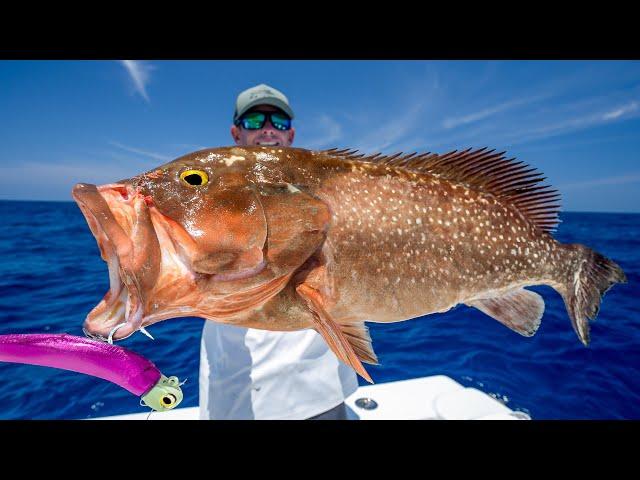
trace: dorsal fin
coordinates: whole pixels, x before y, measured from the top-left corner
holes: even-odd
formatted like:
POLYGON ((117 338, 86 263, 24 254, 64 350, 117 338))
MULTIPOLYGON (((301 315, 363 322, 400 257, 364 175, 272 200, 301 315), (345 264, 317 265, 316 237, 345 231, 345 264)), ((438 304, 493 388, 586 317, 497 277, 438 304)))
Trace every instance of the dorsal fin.
POLYGON ((550 233, 554 231, 559 221, 558 215, 560 194, 550 186, 541 184, 545 179, 540 172, 521 161, 517 162, 515 158, 506 158, 503 152, 496 152, 486 147, 474 150, 470 148, 460 151, 455 150, 442 155, 428 152, 421 154, 412 153, 408 154, 399 153, 391 155, 379 154, 363 156, 356 150, 346 149, 325 149, 322 153, 349 161, 381 164, 405 171, 435 175, 439 178, 464 185, 470 188, 491 194, 514 205, 524 216, 542 230, 550 233))

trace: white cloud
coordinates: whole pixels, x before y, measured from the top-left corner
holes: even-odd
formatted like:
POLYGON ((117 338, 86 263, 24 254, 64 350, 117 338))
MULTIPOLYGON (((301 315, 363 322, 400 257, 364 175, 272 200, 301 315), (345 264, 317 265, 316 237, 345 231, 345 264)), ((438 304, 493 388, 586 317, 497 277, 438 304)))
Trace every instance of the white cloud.
POLYGON ((304 148, 314 149, 334 147, 333 143, 339 140, 342 136, 342 126, 334 119, 326 114, 319 115, 317 121, 318 125, 318 129, 322 133, 308 142, 305 142, 304 148))
POLYGON ((18 165, 0 166, 0 189, 7 198, 25 198, 49 200, 54 199, 72 201, 71 192, 73 185, 80 182, 100 185, 115 182, 132 176, 139 173, 135 171, 135 167, 112 164, 104 162, 97 166, 92 162, 83 160, 78 162, 53 163, 37 161, 29 161, 18 165), (28 191, 28 195, 21 193, 28 191))
POLYGON ((518 151, 530 152, 554 150, 558 151, 562 149, 568 149, 590 145, 623 141, 637 138, 637 135, 631 134, 625 135, 603 136, 594 136, 587 139, 574 141, 547 142, 547 143, 539 145, 535 144, 519 148, 518 151))
POLYGON ((602 117, 603 120, 609 120, 616 119, 627 113, 633 112, 638 109, 638 102, 633 101, 619 108, 606 113, 602 117))
POLYGON ((566 118, 556 122, 549 124, 521 130, 505 137, 507 142, 512 145, 527 142, 533 140, 571 133, 580 130, 596 127, 610 121, 615 120, 622 121, 637 117, 634 112, 638 111, 638 105, 635 101, 629 103, 622 107, 613 110, 609 107, 604 113, 602 108, 598 111, 585 112, 581 115, 570 118, 566 118))
POLYGON ((196 151, 212 148, 211 146, 208 147, 200 145, 194 144, 188 144, 180 143, 178 144, 172 144, 171 147, 175 148, 181 151, 191 152, 196 151))
POLYGON ((510 110, 514 108, 530 104, 548 97, 548 95, 540 95, 521 99, 517 99, 506 102, 460 117, 448 118, 444 120, 443 125, 444 129, 451 129, 463 125, 479 121, 492 116, 496 114, 510 110))
MULTIPOLYGON (((351 112, 352 118, 358 120, 358 132, 349 131, 351 141, 347 144, 341 146, 359 149, 363 153, 394 153, 407 142, 414 143, 413 139, 418 135, 422 137, 427 135, 431 125, 436 123, 435 119, 438 109, 444 98, 444 88, 437 71, 429 70, 424 77, 406 79, 401 83, 401 87, 397 91, 399 96, 384 92, 376 93, 376 102, 380 105, 380 109, 376 111, 371 110, 356 112, 351 112)), ((356 126, 352 121, 351 129, 356 126)))
POLYGON ((134 153, 150 157, 158 160, 165 161, 169 161, 174 159, 174 157, 165 155, 136 148, 121 144, 117 142, 109 142, 110 144, 115 146, 123 150, 134 153))
POLYGON ((137 92, 148 102, 150 101, 146 91, 146 86, 150 79, 150 73, 153 67, 140 61, 126 60, 120 61, 126 69, 130 76, 137 92))
POLYGON ((558 187, 560 190, 573 189, 578 189, 604 185, 616 185, 640 182, 640 173, 635 173, 618 176, 609 177, 590 180, 562 185, 558 187))
POLYGON ((394 121, 374 119, 371 120, 381 125, 368 134, 357 141, 356 145, 361 151, 369 153, 380 152, 393 146, 397 146, 402 139, 422 125, 419 120, 430 99, 428 95, 417 100, 402 113, 394 116, 388 115, 394 121))

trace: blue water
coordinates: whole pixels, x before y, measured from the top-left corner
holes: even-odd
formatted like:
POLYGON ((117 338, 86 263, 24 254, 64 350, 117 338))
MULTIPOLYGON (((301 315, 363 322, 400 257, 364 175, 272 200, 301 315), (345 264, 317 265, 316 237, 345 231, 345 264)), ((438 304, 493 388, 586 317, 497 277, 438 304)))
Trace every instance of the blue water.
MULTIPOLYGON (((616 286, 606 294, 598 319, 592 326, 592 344, 584 348, 574 333, 560 296, 549 287, 534 287, 546 300, 546 309, 540 329, 534 337, 524 338, 474 309, 461 306, 449 312, 393 324, 369 324, 374 347, 382 365, 366 367, 376 383, 439 374, 447 375, 464 385, 482 389, 515 410, 527 412, 535 419, 640 419, 640 289, 640 214, 564 213, 556 236, 562 243, 583 243, 620 263, 630 283, 616 286)), ((81 325, 85 316, 108 290, 108 271, 83 217, 75 203, 0 201, 0 334, 21 333, 68 333, 83 336, 81 325)), ((104 380, 63 370, 0 362, 3 399, 0 409, 0 419, 77 419, 149 411, 139 405, 139 399, 122 388, 104 380)), ((149 328, 156 341, 138 334, 118 344, 146 356, 165 374, 189 379, 183 387, 185 397, 182 406, 198 405, 199 339, 204 320, 186 318, 164 321, 149 328)))

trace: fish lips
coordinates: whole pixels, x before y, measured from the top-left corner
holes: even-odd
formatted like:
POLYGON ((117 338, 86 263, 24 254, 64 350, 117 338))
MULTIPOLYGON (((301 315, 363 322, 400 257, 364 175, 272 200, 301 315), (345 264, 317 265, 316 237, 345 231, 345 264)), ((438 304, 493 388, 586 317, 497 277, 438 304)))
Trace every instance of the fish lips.
POLYGON ((103 259, 107 262, 109 269, 110 287, 102 300, 87 316, 83 325, 83 331, 88 337, 105 341, 123 340, 142 327, 145 301, 144 294, 155 283, 160 267, 160 252, 158 242, 144 198, 129 185, 123 184, 96 185, 80 183, 74 186, 72 195, 82 212, 97 242, 103 259), (143 244, 145 249, 133 248, 143 244))

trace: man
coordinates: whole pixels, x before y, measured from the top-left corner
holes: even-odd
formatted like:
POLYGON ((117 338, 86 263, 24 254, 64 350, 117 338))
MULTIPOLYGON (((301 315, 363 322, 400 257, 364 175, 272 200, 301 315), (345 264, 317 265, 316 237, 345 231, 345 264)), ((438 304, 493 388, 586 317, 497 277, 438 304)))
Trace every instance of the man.
MULTIPOLYGON (((357 376, 351 368, 340 362, 315 330, 310 329, 293 332, 277 332, 245 328, 206 321, 201 343, 200 384, 200 419, 347 419, 344 399, 358 388, 357 376)), ((295 134, 292 122, 294 115, 287 98, 280 91, 262 84, 241 92, 237 98, 231 134, 236 144, 244 146, 262 145, 287 147, 292 144, 295 134)))

